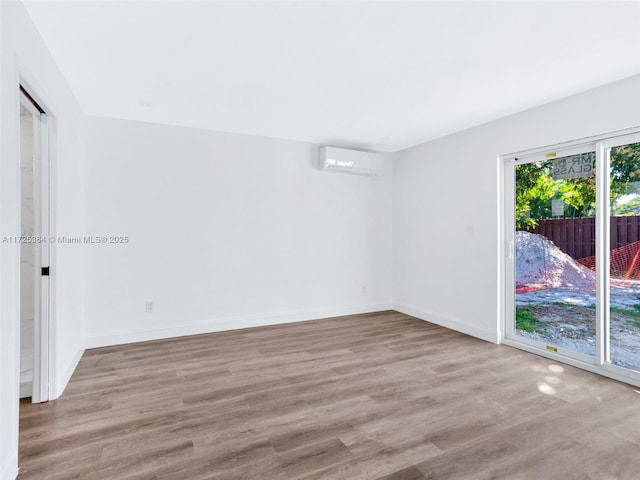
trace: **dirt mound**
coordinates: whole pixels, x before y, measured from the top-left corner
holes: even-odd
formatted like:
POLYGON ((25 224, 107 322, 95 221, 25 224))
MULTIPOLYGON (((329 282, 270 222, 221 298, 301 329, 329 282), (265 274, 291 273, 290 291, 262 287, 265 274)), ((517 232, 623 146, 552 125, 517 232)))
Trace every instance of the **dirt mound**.
POLYGON ((515 235, 515 263, 516 289, 522 292, 534 290, 553 288, 573 288, 583 290, 595 290, 595 273, 586 267, 580 264, 563 252, 552 242, 542 235, 521 231, 517 231, 515 235))

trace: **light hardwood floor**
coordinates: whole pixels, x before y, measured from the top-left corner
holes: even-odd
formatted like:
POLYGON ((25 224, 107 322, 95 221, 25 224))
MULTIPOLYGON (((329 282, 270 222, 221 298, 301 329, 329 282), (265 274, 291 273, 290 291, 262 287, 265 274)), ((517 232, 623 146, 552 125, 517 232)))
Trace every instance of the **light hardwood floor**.
POLYGON ((633 387, 511 348, 492 344, 394 312, 368 314, 88 350, 61 399, 45 404, 21 404, 20 479, 316 479, 599 479, 640 479, 640 395, 633 387))

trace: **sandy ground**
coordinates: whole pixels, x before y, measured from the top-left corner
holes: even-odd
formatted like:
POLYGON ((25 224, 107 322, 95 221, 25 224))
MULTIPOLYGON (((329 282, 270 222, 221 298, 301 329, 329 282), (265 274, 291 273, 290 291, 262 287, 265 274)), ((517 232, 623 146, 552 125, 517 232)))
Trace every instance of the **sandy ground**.
MULTIPOLYGON (((554 303, 567 303, 575 305, 590 306, 595 305, 596 301, 596 291, 586 291, 564 288, 555 288, 535 291, 531 292, 516 294, 516 306, 547 304, 554 303)), ((634 306, 640 304, 640 282, 636 281, 634 282, 627 282, 627 286, 623 288, 611 288, 610 293, 610 301, 611 305, 625 308, 634 308, 634 306)))
POLYGON ((594 272, 579 263, 562 251, 544 236, 518 230, 515 234, 515 273, 516 287, 529 287, 550 289, 563 288, 586 290, 595 290, 596 278, 594 272))
MULTIPOLYGON (((539 332, 517 331, 521 336, 589 355, 596 355, 596 310, 595 273, 577 262, 558 248, 546 237, 526 232, 515 232, 515 280, 516 292, 516 307, 526 307, 539 321, 539 332)), ((640 280, 628 281, 611 279, 610 304, 613 309, 610 313, 611 362, 617 365, 640 370, 640 315, 626 312, 618 309, 633 310, 640 309, 640 280)))
MULTIPOLYGON (((530 310, 541 322, 544 333, 518 331, 519 335, 555 346, 591 355, 596 354, 595 335, 595 292, 575 290, 564 288, 559 288, 516 294, 516 306, 528 306, 530 310)), ((625 367, 640 370, 640 317, 612 311, 610 314, 611 356, 612 363, 625 367)), ((611 288, 610 299, 612 306, 628 309, 639 308, 640 304, 640 281, 628 282, 623 286, 611 288)))

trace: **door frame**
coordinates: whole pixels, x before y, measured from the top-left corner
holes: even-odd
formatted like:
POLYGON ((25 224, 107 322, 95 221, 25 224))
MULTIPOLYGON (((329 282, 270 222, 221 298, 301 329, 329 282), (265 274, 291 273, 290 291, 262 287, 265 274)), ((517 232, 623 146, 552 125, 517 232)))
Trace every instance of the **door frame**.
MULTIPOLYGON (((40 237, 45 240, 36 244, 34 267, 35 280, 34 285, 34 352, 32 394, 32 403, 46 402, 53 397, 51 368, 52 364, 51 305, 52 301, 51 288, 52 281, 51 276, 42 274, 42 267, 49 267, 50 274, 52 252, 55 248, 55 242, 49 241, 52 236, 51 221, 53 209, 51 203, 51 163, 52 123, 50 117, 32 90, 22 80, 19 84, 19 104, 28 109, 40 123, 39 137, 33 141, 38 150, 38 155, 34 165, 34 237, 40 237)), ((21 212, 21 187, 18 187, 18 198, 21 212)), ((18 136, 20 142, 21 128, 18 128, 18 136)), ((20 154, 16 160, 20 163, 20 154)), ((17 285, 21 285, 18 277, 17 285)))
POLYGON ((551 359, 628 383, 640 387, 640 374, 624 368, 608 363, 609 313, 609 224, 605 221, 609 214, 609 149, 614 146, 640 142, 640 126, 626 129, 557 144, 505 154, 498 156, 499 200, 499 217, 498 221, 499 239, 498 253, 500 277, 498 301, 500 342, 551 359), (596 150, 596 184, 606 186, 597 189, 596 200, 596 253, 597 261, 596 270, 604 273, 596 277, 596 353, 594 357, 559 348, 552 351, 545 348, 542 343, 515 336, 515 247, 512 240, 515 229, 514 209, 515 201, 512 194, 515 184, 515 165, 540 160, 546 160, 582 152, 596 150))
MULTIPOLYGON (((602 337, 603 345, 603 353, 600 358, 601 362, 599 366, 603 371, 608 373, 615 378, 619 376, 626 378, 631 376, 633 381, 628 382, 640 387, 640 367, 638 372, 615 365, 610 362, 611 353, 609 348, 610 326, 610 299, 610 254, 610 222, 600 222, 605 231, 601 233, 603 240, 600 253, 601 261, 600 266, 595 269, 602 268, 604 273, 601 280, 605 283, 602 287, 603 296, 604 320, 601 326, 604 330, 602 337)), ((636 128, 623 134, 604 139, 599 143, 603 158, 602 174, 606 180, 602 184, 606 188, 602 188, 601 208, 609 215, 609 200, 610 150, 614 147, 635 143, 640 143, 640 128, 636 128)))

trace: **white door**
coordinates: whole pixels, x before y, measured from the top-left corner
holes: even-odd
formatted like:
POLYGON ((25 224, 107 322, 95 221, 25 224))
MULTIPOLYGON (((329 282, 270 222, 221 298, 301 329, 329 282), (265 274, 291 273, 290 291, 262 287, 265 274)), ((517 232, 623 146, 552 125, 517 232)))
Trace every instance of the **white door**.
POLYGON ((47 114, 21 88, 20 105, 20 140, 21 228, 21 279, 20 283, 21 307, 21 397, 31 397, 34 403, 48 400, 49 384, 49 189, 49 134, 47 114))

